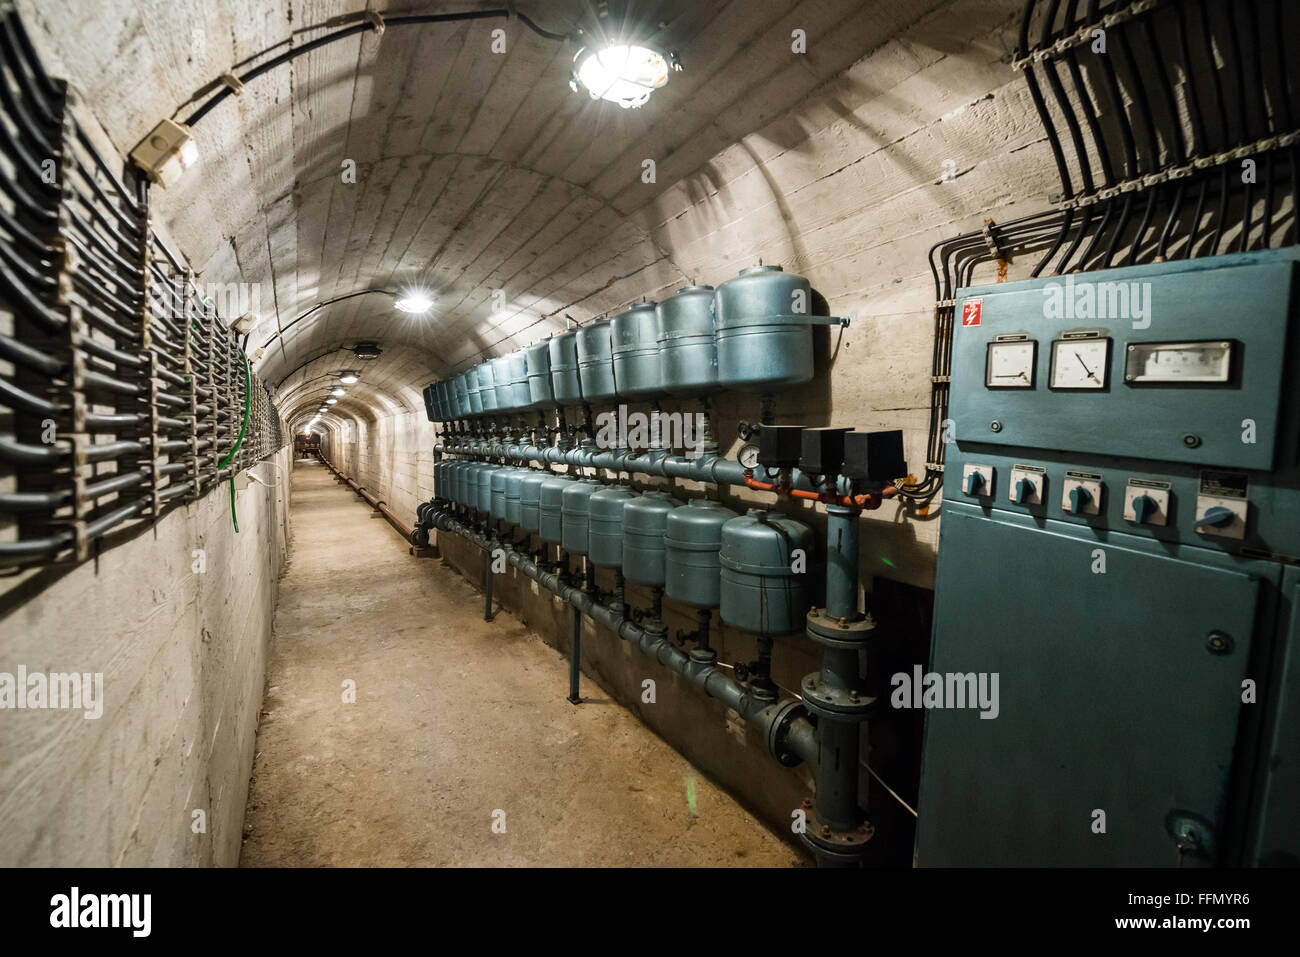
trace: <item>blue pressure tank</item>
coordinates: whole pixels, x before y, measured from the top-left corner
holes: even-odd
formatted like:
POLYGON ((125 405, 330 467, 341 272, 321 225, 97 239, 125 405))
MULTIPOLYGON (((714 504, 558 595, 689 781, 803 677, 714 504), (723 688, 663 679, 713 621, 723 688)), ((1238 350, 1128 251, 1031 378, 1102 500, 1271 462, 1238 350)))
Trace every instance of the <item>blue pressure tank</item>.
POLYGON ((467 388, 467 397, 470 415, 481 415, 484 411, 482 400, 482 388, 479 378, 479 371, 477 366, 467 371, 464 375, 467 388))
POLYGON ((574 483, 575 479, 566 475, 551 475, 541 484, 539 499, 539 534, 543 542, 558 545, 562 543, 562 521, 563 495, 566 489, 574 483))
POLYGON ((637 496, 633 490, 621 485, 606 486, 593 494, 590 502, 588 559, 597 567, 621 567, 623 552, 623 513, 625 504, 637 496))
POLYGON ((812 329, 808 321, 812 308, 811 284, 802 277, 784 273, 780 266, 756 266, 742 271, 738 277, 722 283, 715 292, 714 303, 719 387, 741 391, 763 393, 808 382, 814 374, 812 329))
POLYGON ((513 396, 511 388, 509 361, 507 356, 494 357, 489 362, 493 377, 497 411, 504 412, 513 410, 513 396))
POLYGON ((495 413, 499 408, 498 401, 495 389, 495 371, 490 361, 476 366, 480 385, 480 397, 484 413, 495 413))
POLYGON ((720 603, 721 578, 720 553, 722 529, 726 523, 739 517, 737 513, 716 502, 692 499, 686 506, 674 510, 667 515, 665 535, 665 592, 669 598, 690 605, 703 608, 717 608, 720 603))
POLYGON ((527 473, 522 482, 520 490, 520 525, 523 530, 530 532, 538 532, 540 518, 539 514, 540 492, 542 484, 552 475, 549 471, 535 470, 526 470, 527 473))
POLYGON ((631 399, 639 399, 653 397, 664 392, 660 364, 656 308, 654 302, 638 302, 613 318, 610 327, 613 361, 617 391, 620 396, 631 399))
POLYGON ((665 492, 651 491, 627 502, 623 510, 624 531, 622 565, 625 578, 632 582, 661 586, 665 584, 665 550, 664 537, 667 515, 682 504, 665 492))
POLYGON ((552 382, 553 398, 557 405, 581 403, 583 397, 580 379, 576 341, 577 330, 571 330, 550 339, 548 343, 549 359, 552 382))
POLYGON ((562 493, 562 547, 567 551, 574 554, 587 554, 589 545, 590 501, 594 493, 601 491, 602 484, 596 480, 584 478, 571 483, 562 493))
POLYGON ((505 489, 505 502, 504 519, 508 525, 517 526, 521 525, 521 495, 523 482, 529 473, 529 469, 521 468, 512 468, 507 470, 505 489))
POLYGON ((549 342, 545 340, 524 348, 526 374, 529 392, 529 405, 534 408, 547 408, 555 404, 551 374, 549 342))
POLYGON ((808 526, 777 513, 751 508, 744 516, 731 519, 722 527, 719 559, 721 567, 720 614, 724 622, 743 630, 764 635, 781 635, 803 630, 810 599, 806 573, 814 553, 814 534, 808 526), (795 572, 796 550, 802 550, 802 571, 795 572))
POLYGON ((578 329, 576 337, 576 345, 583 400, 590 403, 607 402, 617 397, 610 328, 609 320, 598 320, 578 329))

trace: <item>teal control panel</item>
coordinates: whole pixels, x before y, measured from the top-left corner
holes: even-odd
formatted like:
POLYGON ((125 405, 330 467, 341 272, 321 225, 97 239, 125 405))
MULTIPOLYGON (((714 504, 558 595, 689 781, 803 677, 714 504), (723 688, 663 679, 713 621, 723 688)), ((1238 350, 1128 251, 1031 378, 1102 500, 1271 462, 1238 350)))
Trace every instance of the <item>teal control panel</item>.
POLYGON ((1300 805, 1300 649, 1300 364, 1297 247, 963 289, 956 302, 946 463, 930 672, 940 676, 997 674, 1001 700, 994 719, 957 707, 927 708, 917 843, 918 865, 1184 865, 1300 863, 1293 809, 1300 805))

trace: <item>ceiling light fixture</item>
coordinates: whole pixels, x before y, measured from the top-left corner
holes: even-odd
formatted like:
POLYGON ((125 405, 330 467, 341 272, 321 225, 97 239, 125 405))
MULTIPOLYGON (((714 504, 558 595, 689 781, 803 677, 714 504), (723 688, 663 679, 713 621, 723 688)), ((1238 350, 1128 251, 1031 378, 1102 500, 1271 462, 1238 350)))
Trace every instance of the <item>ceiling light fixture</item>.
POLYGON ((334 398, 329 398, 325 400, 326 405, 332 405, 337 404, 338 400, 334 398))
POLYGON ((394 303, 397 309, 404 312, 414 314, 422 314, 428 312, 433 307, 433 300, 425 291, 415 288, 411 288, 399 292, 395 298, 394 303))
POLYGON ((382 351, 379 345, 373 341, 357 342, 352 351, 357 359, 365 361, 375 360, 379 358, 382 351))
POLYGON ((681 70, 676 54, 664 52, 644 42, 611 41, 595 46, 583 45, 574 57, 570 87, 575 91, 584 87, 591 97, 617 103, 624 108, 638 108, 646 103, 654 91, 666 85, 672 72, 681 70))
POLYGON ((165 188, 175 184, 184 173, 198 164, 199 152, 188 127, 164 118, 131 152, 130 157, 148 176, 151 181, 165 188))
POLYGON ((345 390, 340 387, 332 390, 330 394, 334 396, 339 397, 345 395, 345 390))
POLYGON ((340 375, 340 382, 346 385, 355 384, 358 380, 358 374, 353 371, 343 371, 340 375))

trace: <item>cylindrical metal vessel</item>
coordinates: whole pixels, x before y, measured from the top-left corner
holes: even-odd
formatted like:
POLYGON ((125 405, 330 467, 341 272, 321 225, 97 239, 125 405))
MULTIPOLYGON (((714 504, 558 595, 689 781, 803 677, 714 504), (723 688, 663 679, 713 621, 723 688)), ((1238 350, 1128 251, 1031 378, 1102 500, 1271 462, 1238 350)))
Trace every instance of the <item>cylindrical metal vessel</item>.
POLYGON ((514 410, 513 402, 514 398, 511 377, 510 361, 508 356, 500 356, 489 360, 493 376, 497 410, 503 412, 514 410))
POLYGON ((718 375, 716 341, 714 326, 714 289, 708 285, 682 287, 674 296, 658 303, 656 313, 661 372, 664 390, 672 395, 696 395, 716 388, 718 375))
POLYGON ((813 531, 807 526, 777 513, 751 509, 742 517, 731 519, 722 527, 719 559, 721 567, 720 615, 725 622, 743 630, 766 635, 781 635, 803 630, 810 597, 806 582, 814 547, 813 531), (802 572, 794 570, 797 550, 802 550, 802 572))
POLYGON ((576 343, 583 400, 590 403, 606 402, 617 397, 610 332, 610 321, 601 319, 577 330, 576 343))
POLYGON ((549 358, 554 402, 558 405, 578 403, 583 399, 580 379, 576 346, 577 330, 571 330, 550 339, 548 343, 549 358))
POLYGON ((561 543, 563 548, 573 554, 587 554, 589 545, 590 498, 602 488, 602 484, 594 479, 581 479, 570 484, 562 493, 562 534, 561 543))
POLYGON ((451 395, 451 384, 449 380, 442 380, 435 384, 435 402, 438 421, 443 422, 450 421, 453 417, 451 395))
POLYGON ((506 485, 508 476, 512 469, 503 467, 497 469, 492 473, 490 490, 490 514, 493 519, 505 520, 506 506, 506 485))
POLYGON ((524 480, 529 475, 529 470, 524 468, 513 468, 508 470, 505 488, 505 507, 504 518, 508 525, 517 526, 521 525, 521 493, 524 480))
POLYGON ((665 592, 669 598, 697 607, 716 608, 720 603, 720 555, 722 527, 729 521, 739 517, 737 513, 713 501, 694 500, 668 514, 665 535, 665 592))
POLYGON ((467 397, 470 416, 483 414, 482 395, 482 386, 479 380, 479 372, 478 367, 473 367, 464 374, 467 387, 467 397))
POLYGON ((452 380, 453 386, 454 408, 454 417, 459 419, 467 417, 470 413, 470 406, 468 394, 467 373, 461 373, 452 380))
POLYGON ((499 408, 496 395, 494 370, 490 362, 485 362, 476 367, 480 385, 480 396, 484 414, 496 412, 499 408))
POLYGON ((473 462, 467 463, 462 486, 462 504, 473 510, 478 510, 478 493, 480 477, 482 472, 482 463, 473 462))
POLYGON ((625 578, 630 581, 643 584, 663 586, 665 582, 665 552, 664 537, 667 515, 682 504, 665 492, 651 491, 629 501, 623 507, 623 522, 624 527, 622 565, 625 578))
POLYGON ((449 473, 449 499, 459 505, 464 505, 464 487, 466 475, 466 463, 462 461, 453 461, 449 473))
POLYGON ((659 351, 656 310, 654 302, 638 302, 613 318, 610 326, 612 351, 617 391, 620 396, 634 399, 647 398, 661 394, 663 390, 659 351))
POLYGON ((453 461, 448 459, 442 459, 435 466, 435 498, 451 500, 451 478, 453 461))
POLYGON ((524 350, 527 381, 529 392, 529 405, 534 408, 547 408, 555 404, 551 376, 549 342, 545 340, 527 347, 524 350))
POLYGON ((543 542, 551 544, 562 544, 562 518, 563 492, 576 481, 568 475, 552 475, 543 482, 540 489, 539 504, 539 534, 543 542))
POLYGON ((492 480, 494 473, 500 470, 500 466, 489 464, 482 464, 480 468, 478 489, 477 504, 478 511, 485 516, 491 516, 492 496, 492 480))
POLYGON ((507 356, 507 367, 510 379, 511 408, 517 411, 528 408, 532 406, 525 353, 524 349, 518 349, 507 356))
POLYGON ((592 494, 589 509, 589 540, 588 559, 595 565, 601 567, 621 567, 623 558, 623 513, 626 503, 636 497, 636 493, 622 485, 607 486, 592 494))
POLYGON ((784 273, 779 266, 756 266, 742 271, 739 277, 722 283, 716 291, 714 300, 719 386, 740 391, 763 393, 808 382, 814 373, 812 331, 806 317, 812 313, 812 293, 810 282, 801 277, 784 273))
POLYGON ((551 475, 549 471, 535 470, 525 470, 527 473, 522 483, 520 493, 520 527, 526 531, 533 532, 539 532, 539 507, 541 486, 551 475))

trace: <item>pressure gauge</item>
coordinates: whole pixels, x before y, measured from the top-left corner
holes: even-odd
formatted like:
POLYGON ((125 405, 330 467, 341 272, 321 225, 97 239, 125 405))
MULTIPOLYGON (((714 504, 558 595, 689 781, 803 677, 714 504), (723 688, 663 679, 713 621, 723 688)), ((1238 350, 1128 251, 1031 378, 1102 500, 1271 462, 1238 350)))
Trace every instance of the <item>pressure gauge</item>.
POLYGON ((1230 381, 1233 350, 1232 341, 1219 341, 1133 343, 1127 347, 1125 376, 1126 382, 1143 383, 1226 383, 1230 381))
POLYGON ((758 446, 751 443, 743 444, 738 453, 738 459, 741 465, 747 469, 756 469, 759 464, 758 460, 760 451, 758 446))
POLYGON ((988 343, 986 359, 986 388, 1034 388, 1037 341, 1023 336, 997 337, 988 343))
POLYGON ((1097 390, 1106 388, 1108 380, 1110 345, 1110 339, 1095 333, 1067 334, 1052 343, 1049 386, 1054 389, 1097 390))

